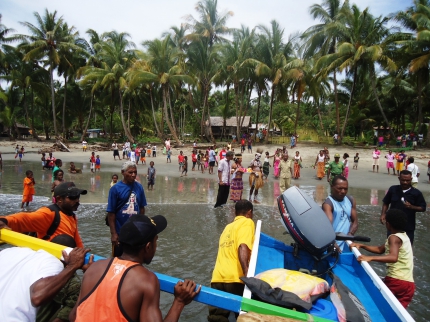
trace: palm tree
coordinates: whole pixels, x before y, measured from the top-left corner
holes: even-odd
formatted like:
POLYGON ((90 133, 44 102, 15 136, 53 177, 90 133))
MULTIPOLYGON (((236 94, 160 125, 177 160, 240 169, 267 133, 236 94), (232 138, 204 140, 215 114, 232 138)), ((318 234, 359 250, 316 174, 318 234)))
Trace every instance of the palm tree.
POLYGON ((255 67, 255 73, 257 77, 266 77, 271 83, 271 91, 268 129, 265 141, 267 145, 272 119, 273 105, 276 91, 283 81, 285 77, 285 67, 287 64, 287 57, 289 57, 292 51, 291 43, 284 44, 282 39, 284 31, 275 20, 271 20, 271 28, 261 25, 257 27, 262 33, 258 35, 259 39, 257 46, 258 48, 260 60, 254 59, 247 59, 244 63, 255 67))
POLYGON ((188 64, 191 74, 195 77, 202 92, 202 108, 201 131, 201 135, 204 136, 204 127, 205 123, 204 120, 207 115, 207 126, 209 133, 210 141, 215 142, 212 131, 210 120, 210 110, 208 102, 212 83, 214 82, 214 77, 217 73, 219 69, 219 59, 218 50, 211 50, 206 41, 204 40, 192 42, 187 50, 188 64))
MULTIPOLYGON (((135 44, 127 39, 131 36, 127 33, 119 33, 115 31, 111 31, 102 35, 103 40, 97 44, 98 50, 98 56, 101 62, 101 67, 90 66, 85 69, 82 84, 85 85, 88 83, 96 83, 100 82, 100 86, 109 91, 111 95, 111 108, 113 111, 115 104, 115 95, 117 92, 119 104, 121 120, 124 132, 130 142, 134 142, 134 138, 126 124, 124 116, 123 97, 123 93, 127 86, 126 73, 136 55, 134 50, 135 44)), ((112 115, 111 117, 111 131, 112 129, 112 115)))
POLYGON ((228 18, 234 14, 231 10, 220 14, 218 11, 218 0, 203 0, 198 2, 195 8, 199 16, 199 20, 195 19, 192 15, 187 16, 187 20, 191 23, 184 26, 185 28, 193 30, 193 32, 185 37, 191 41, 201 40, 205 39, 210 48, 216 43, 223 42, 227 40, 221 36, 230 33, 231 31, 226 25, 228 18))
POLYGON ((57 18, 57 11, 51 13, 45 8, 45 14, 42 18, 36 11, 34 14, 38 25, 34 25, 28 22, 21 22, 22 25, 28 28, 31 34, 29 35, 20 35, 18 36, 27 41, 20 46, 27 52, 24 58, 25 61, 29 61, 41 59, 46 59, 49 68, 51 89, 51 101, 54 132, 56 136, 58 136, 58 132, 56 120, 56 107, 55 102, 54 79, 53 74, 55 69, 59 65, 61 58, 61 53, 69 51, 81 51, 80 47, 74 44, 73 35, 64 33, 63 27, 64 21, 62 17, 57 18))
MULTIPOLYGON (((322 22, 307 29, 302 36, 305 41, 303 58, 317 58, 329 54, 333 54, 339 41, 343 40, 343 35, 342 31, 344 27, 343 21, 340 19, 339 14, 342 7, 341 4, 341 0, 323 0, 322 5, 315 4, 310 7, 310 14, 314 19, 318 19, 322 22)), ((336 111, 336 125, 337 133, 340 133, 340 124, 339 105, 337 83, 337 71, 333 69, 333 82, 334 96, 336 111)), ((344 6, 349 6, 348 1, 345 1, 344 6)))
POLYGON ((144 85, 149 85, 151 89, 158 85, 161 87, 163 100, 163 108, 166 118, 166 122, 173 137, 179 146, 181 143, 174 125, 174 119, 171 112, 171 121, 169 117, 168 106, 171 107, 171 90, 174 86, 178 86, 183 82, 193 84, 193 79, 189 76, 184 74, 182 67, 178 64, 177 49, 171 45, 170 35, 168 35, 162 40, 156 39, 152 41, 146 41, 142 44, 146 47, 148 56, 148 66, 140 61, 134 63, 127 75, 131 87, 134 88, 144 85))

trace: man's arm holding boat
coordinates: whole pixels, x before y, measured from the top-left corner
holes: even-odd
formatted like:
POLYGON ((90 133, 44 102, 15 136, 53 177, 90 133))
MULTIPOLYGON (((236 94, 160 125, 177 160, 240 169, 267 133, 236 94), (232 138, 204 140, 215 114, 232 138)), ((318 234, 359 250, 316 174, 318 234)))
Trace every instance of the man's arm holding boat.
POLYGON ((33 306, 37 307, 53 299, 55 295, 59 292, 74 275, 76 271, 82 267, 84 263, 85 254, 90 251, 89 249, 79 248, 74 248, 68 256, 64 251, 63 256, 65 260, 66 265, 62 271, 57 275, 44 278, 40 279, 34 283, 30 287, 30 292, 31 302, 33 306))

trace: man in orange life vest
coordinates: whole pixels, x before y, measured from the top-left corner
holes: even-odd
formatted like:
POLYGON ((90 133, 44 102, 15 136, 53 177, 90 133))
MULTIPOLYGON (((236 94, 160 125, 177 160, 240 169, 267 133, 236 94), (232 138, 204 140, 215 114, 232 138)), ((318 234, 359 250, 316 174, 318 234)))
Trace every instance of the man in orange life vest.
POLYGON ((56 203, 47 207, 42 207, 33 212, 21 212, 16 214, 0 217, 0 229, 9 227, 12 230, 18 232, 36 232, 38 238, 51 241, 57 235, 65 234, 74 238, 77 247, 84 247, 78 231, 76 214, 74 213, 79 207, 80 196, 87 194, 87 190, 77 188, 73 182, 64 182, 54 188, 54 196, 56 199, 56 203), (56 215, 57 211, 59 215, 57 220, 56 215))
MULTIPOLYGON (((156 253, 158 234, 166 228, 167 224, 166 218, 160 215, 150 218, 143 215, 134 215, 122 226, 119 236, 119 241, 123 249, 122 256, 95 262, 89 267, 84 276, 77 304, 69 316, 70 321, 148 321, 154 322, 163 321, 159 306, 160 292, 159 282, 155 274, 142 266, 143 263, 149 264, 156 253)), ((200 287, 196 290, 195 282, 188 280, 177 282, 174 291, 175 299, 164 321, 177 321, 185 305, 189 304, 200 291, 200 287)))

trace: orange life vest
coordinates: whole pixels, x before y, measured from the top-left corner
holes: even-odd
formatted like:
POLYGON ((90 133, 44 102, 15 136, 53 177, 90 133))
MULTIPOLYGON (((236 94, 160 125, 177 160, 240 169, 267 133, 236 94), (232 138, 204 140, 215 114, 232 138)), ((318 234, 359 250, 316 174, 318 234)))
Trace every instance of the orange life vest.
POLYGON ((112 258, 103 275, 97 283, 95 288, 80 301, 77 310, 76 322, 99 321, 132 321, 126 314, 120 303, 118 301, 122 282, 125 276, 131 268, 139 265, 132 261, 122 260, 118 258, 112 258))

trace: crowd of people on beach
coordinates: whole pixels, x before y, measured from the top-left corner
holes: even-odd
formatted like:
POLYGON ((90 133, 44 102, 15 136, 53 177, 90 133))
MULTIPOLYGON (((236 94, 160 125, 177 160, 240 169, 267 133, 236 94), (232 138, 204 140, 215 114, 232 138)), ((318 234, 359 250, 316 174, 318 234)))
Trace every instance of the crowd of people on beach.
MULTIPOLYGON (((153 158, 147 167, 148 190, 153 190, 156 178, 155 161, 157 154, 156 145, 141 145, 124 142, 121 175, 113 174, 108 197, 106 223, 111 234, 112 258, 84 265, 84 256, 89 250, 85 248, 79 235, 76 214, 81 196, 86 195, 88 191, 77 188, 73 182, 65 182, 61 159, 56 159, 52 153, 42 155, 42 169, 52 170, 52 205, 31 212, 25 211, 35 192, 35 182, 33 172, 28 170, 23 182, 24 188, 20 213, 0 217, 0 227, 22 232, 34 232, 37 237, 74 248, 71 254, 64 257, 63 264, 57 265, 56 259, 49 255, 31 251, 0 251, 0 258, 6 265, 0 269, 3 277, 19 269, 16 262, 24 257, 32 265, 38 264, 42 268, 31 273, 22 271, 19 276, 28 276, 24 282, 27 288, 20 289, 20 297, 13 300, 23 309, 23 314, 31 320, 42 311, 50 318, 62 316, 74 321, 103 318, 106 314, 119 319, 126 315, 134 319, 153 320, 161 319, 158 301, 160 291, 155 275, 141 265, 150 263, 155 253, 158 234, 167 227, 167 219, 160 215, 149 217, 144 213, 147 202, 143 186, 136 180, 139 161, 146 166, 146 157, 153 158), (73 282, 77 299, 64 311, 34 310, 39 306, 57 301, 54 295, 70 287, 69 280, 73 282), (122 309, 115 303, 110 303, 103 294, 121 290, 120 303, 129 303, 122 309), (111 308, 109 312, 100 312, 95 308, 100 301, 106 302, 106 306, 111 308), (84 282, 75 279, 75 272, 81 268, 86 272, 84 282), (139 309, 144 302, 149 312, 143 312, 139 309), (43 289, 36 297, 31 289, 43 289), (45 279, 46 283, 41 287, 39 279, 45 279), (52 289, 48 293, 46 284, 52 289)), ((215 208, 221 208, 229 199, 235 203, 236 218, 232 224, 227 225, 219 241, 220 245, 210 287, 239 295, 243 293, 243 285, 239 278, 246 275, 254 237, 253 203, 258 204, 259 190, 263 188, 273 167, 273 176, 278 179, 281 193, 291 187, 291 179, 299 180, 304 161, 299 151, 291 151, 294 156, 290 159, 287 147, 277 148, 273 155, 258 148, 253 154, 251 144, 252 162, 242 165, 242 153, 235 153, 232 143, 219 147, 213 145, 202 149, 194 141, 190 159, 182 149, 178 155, 178 169, 182 176, 187 176, 189 169, 218 175, 218 193, 215 208), (227 250, 224 246, 232 231, 241 230, 241 239, 233 240, 227 250), (248 175, 250 195, 243 199, 244 174, 248 175), (226 274, 224 267, 234 259, 237 269, 226 274)), ((354 243, 350 247, 362 248, 382 256, 360 256, 358 261, 376 261, 388 263, 385 283, 406 308, 414 295, 412 246, 414 241, 415 221, 416 212, 424 211, 427 207, 422 193, 416 188, 419 171, 412 157, 408 157, 403 150, 394 153, 390 150, 385 156, 388 174, 397 172, 400 184, 390 187, 383 201, 380 220, 387 230, 387 243, 380 246, 370 246, 354 243)), ((336 231, 352 236, 359 230, 359 219, 354 198, 348 194, 349 154, 334 153, 332 161, 328 148, 324 147, 319 152, 312 166, 316 171, 316 178, 320 180, 326 177, 331 189, 330 195, 323 203, 322 208, 336 231)), ((168 316, 177 321, 182 310, 199 292, 195 282, 186 279, 175 286, 175 298, 168 316)), ((9 301, 0 301, 0 317, 23 316, 11 309, 9 301)), ((208 320, 215 321, 230 312, 210 306, 208 320)), ((89 160, 91 173, 101 169, 100 156, 92 152, 89 160)), ((373 171, 379 172, 380 151, 377 146, 372 153, 373 171)), ((170 140, 166 140, 162 151, 167 163, 171 163, 171 151, 170 140)), ((119 153, 120 147, 115 141, 112 146, 114 160, 121 159, 119 153)), ((12 286, 0 283, 0 299, 12 286)), ((357 152, 353 159, 353 169, 357 171, 360 157, 357 152)), ((339 242, 336 246, 339 252, 348 251, 348 246, 339 242)), ((68 171, 74 173, 82 173, 71 161, 68 171)), ((291 150, 296 148, 297 141, 292 142, 291 150)))

